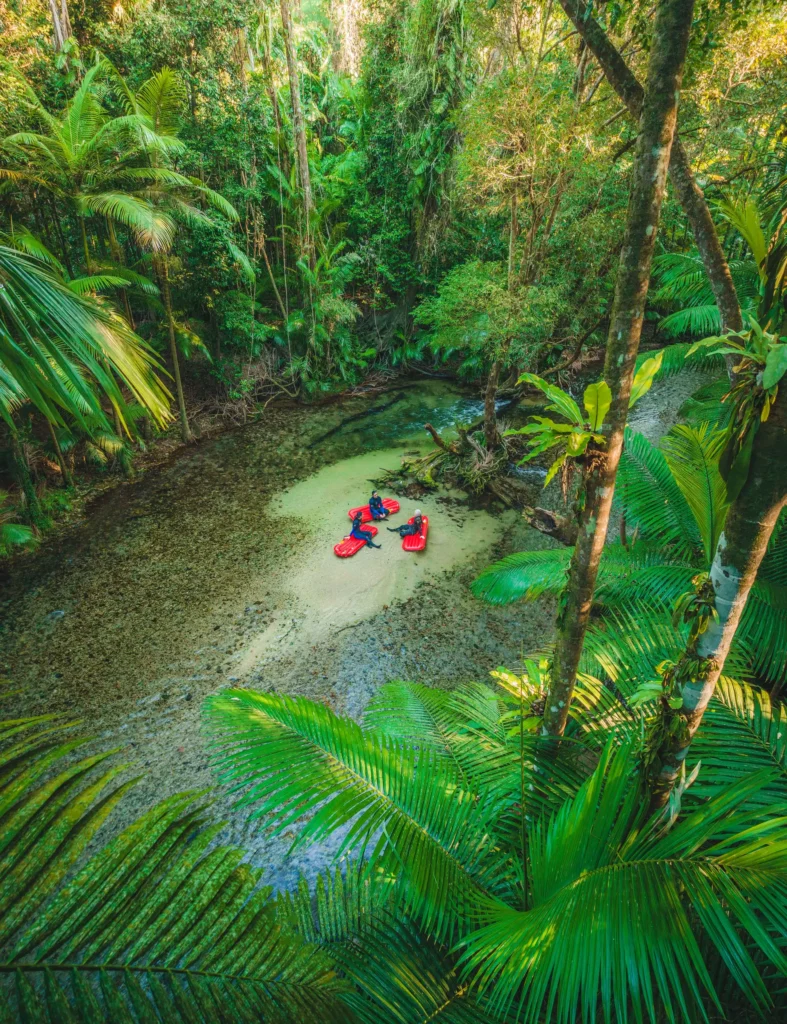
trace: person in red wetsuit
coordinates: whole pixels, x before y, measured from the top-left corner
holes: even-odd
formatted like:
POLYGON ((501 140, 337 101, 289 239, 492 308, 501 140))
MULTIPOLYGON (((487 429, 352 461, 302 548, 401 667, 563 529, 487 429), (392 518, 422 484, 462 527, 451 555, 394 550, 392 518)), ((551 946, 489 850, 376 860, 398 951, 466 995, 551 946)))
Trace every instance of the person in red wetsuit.
POLYGON ((423 517, 420 509, 416 509, 413 518, 413 522, 404 524, 394 528, 387 528, 389 532, 397 532, 403 538, 407 536, 415 535, 420 533, 423 525, 423 517))
POLYGON ((353 520, 350 536, 354 538, 364 540, 367 547, 376 548, 381 548, 381 545, 373 543, 373 533, 362 529, 362 516, 360 511, 353 520))

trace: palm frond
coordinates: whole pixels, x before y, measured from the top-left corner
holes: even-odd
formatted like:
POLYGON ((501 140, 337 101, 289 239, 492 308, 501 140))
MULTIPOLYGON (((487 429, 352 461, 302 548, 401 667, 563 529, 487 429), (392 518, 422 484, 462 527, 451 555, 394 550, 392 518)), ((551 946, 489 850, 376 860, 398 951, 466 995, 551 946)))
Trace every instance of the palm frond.
POLYGON ((596 1019, 599 1002, 608 1008, 631 1008, 639 1020, 702 1020, 708 1002, 721 1010, 706 960, 710 943, 746 999, 765 1012, 773 1003, 750 952, 750 944, 782 971, 786 961, 774 937, 787 908, 787 837, 779 814, 765 822, 743 810, 763 776, 749 777, 664 833, 659 827, 642 827, 640 797, 630 747, 624 745, 616 754, 609 745, 593 777, 550 821, 537 823, 530 832, 532 903, 530 909, 490 908, 489 922, 463 941, 465 969, 496 1012, 506 1012, 516 1000, 522 1021, 596 1019), (592 927, 578 927, 576 922, 592 922, 592 927))
POLYGON ((174 238, 174 225, 170 217, 144 200, 127 193, 117 192, 103 192, 98 194, 83 194, 80 198, 80 207, 88 212, 101 214, 130 228, 140 243, 157 251, 164 251, 170 248, 174 238))
POLYGON ((728 505, 726 486, 718 467, 719 458, 726 438, 724 432, 712 429, 707 424, 696 428, 678 423, 662 439, 661 446, 673 477, 691 510, 702 539, 706 564, 711 565, 726 516, 728 505))
POLYGON ((112 274, 103 274, 99 273, 71 279, 67 283, 68 288, 76 294, 82 296, 89 295, 104 291, 127 287, 129 283, 127 278, 112 274))
POLYGON ((690 343, 675 342, 657 351, 643 351, 638 355, 636 364, 637 370, 645 360, 661 352, 662 356, 660 367, 655 377, 656 382, 688 370, 718 370, 721 374, 726 370, 723 356, 708 353, 707 349, 699 349, 688 356, 691 347, 690 343))
POLYGON ((545 594, 558 594, 565 585, 572 552, 571 548, 560 547, 553 549, 518 552, 505 557, 483 571, 471 584, 471 591, 478 598, 489 604, 500 605, 520 600, 532 601, 545 594))
POLYGON ((206 715, 218 748, 213 760, 221 777, 236 792, 243 790, 238 806, 254 806, 253 816, 267 816, 279 833, 308 816, 295 842, 318 841, 339 828, 346 829, 340 852, 368 853, 370 868, 406 873, 409 909, 423 927, 444 938, 475 913, 482 902, 509 890, 512 883, 506 857, 498 848, 489 824, 501 810, 461 788, 461 779, 454 765, 427 745, 419 751, 374 732, 365 732, 354 722, 303 699, 229 689, 205 702, 206 715))
POLYGON ((16 250, 0 245, 0 311, 0 364, 34 405, 53 422, 60 422, 60 409, 66 410, 85 427, 85 407, 101 421, 103 414, 93 382, 122 410, 125 402, 114 375, 124 381, 138 402, 146 407, 157 422, 163 424, 169 417, 168 394, 156 375, 159 365, 151 350, 129 328, 125 321, 97 303, 76 295, 48 269, 16 250))
POLYGON ((716 336, 722 332, 722 319, 717 305, 711 301, 688 306, 664 316, 659 322, 659 330, 669 337, 684 337, 688 335, 698 337, 716 336))
POLYGON ((135 111, 144 115, 147 119, 150 127, 158 136, 177 136, 180 129, 186 94, 184 83, 172 69, 163 68, 144 83, 135 96, 135 111))
POLYGON ((136 780, 120 781, 123 765, 111 764, 107 753, 75 757, 79 744, 41 718, 0 723, 4 746, 0 760, 0 796, 4 825, 0 851, 0 999, 8 1019, 38 1021, 120 1021, 137 1024, 163 1020, 185 1024, 204 1019, 301 1021, 305 1019, 340 1021, 347 1019, 337 997, 342 988, 327 954, 294 934, 283 931, 267 890, 260 887, 260 873, 242 862, 243 851, 213 843, 221 824, 207 824, 205 802, 197 792, 176 795, 155 806, 85 860, 85 853, 101 827, 136 780))
POLYGON ((663 451, 650 443, 644 436, 626 428, 624 448, 616 486, 616 500, 626 511, 627 528, 640 527, 643 538, 669 546, 679 556, 690 559, 703 548, 702 537, 693 512, 675 478, 663 451))
POLYGON ((766 806, 787 801, 787 714, 781 704, 772 704, 768 694, 759 688, 724 676, 719 681, 690 749, 689 757, 693 763, 700 762, 701 767, 697 780, 689 791, 690 799, 704 800, 731 787, 752 772, 768 770, 770 778, 751 798, 752 805, 766 806))

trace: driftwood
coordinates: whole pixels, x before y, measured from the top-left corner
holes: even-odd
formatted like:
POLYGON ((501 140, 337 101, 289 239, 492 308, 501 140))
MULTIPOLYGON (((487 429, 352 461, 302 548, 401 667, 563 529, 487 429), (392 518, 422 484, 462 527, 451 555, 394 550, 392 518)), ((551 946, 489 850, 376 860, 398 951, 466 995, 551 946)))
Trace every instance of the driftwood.
POLYGON ((441 450, 453 454, 459 454, 459 447, 455 444, 449 444, 443 440, 434 427, 430 423, 424 424, 424 428, 430 435, 435 443, 441 450))

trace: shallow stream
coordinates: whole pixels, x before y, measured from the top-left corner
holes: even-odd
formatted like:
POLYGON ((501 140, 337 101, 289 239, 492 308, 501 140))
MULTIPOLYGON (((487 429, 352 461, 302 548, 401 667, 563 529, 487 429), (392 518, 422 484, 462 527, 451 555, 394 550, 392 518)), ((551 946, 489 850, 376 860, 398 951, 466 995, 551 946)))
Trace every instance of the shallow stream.
MULTIPOLYGON (((271 408, 261 422, 199 443, 131 484, 112 489, 94 502, 84 520, 6 568, 0 612, 3 665, 23 693, 21 711, 64 713, 79 719, 102 746, 123 745, 145 775, 128 800, 118 827, 140 808, 173 791, 212 785, 199 713, 202 697, 231 684, 311 696, 341 712, 359 716, 374 689, 390 679, 406 678, 444 685, 484 678, 498 664, 517 665, 523 651, 542 643, 551 629, 551 610, 543 604, 490 610, 473 600, 467 586, 479 569, 509 551, 550 544, 513 513, 491 514, 460 494, 437 493, 417 501, 431 522, 428 547, 421 556, 403 553, 398 536, 380 531, 381 550, 364 549, 351 559, 336 559, 331 548, 348 530, 347 509, 368 499, 372 480, 430 442, 422 427, 428 421, 444 434, 480 418, 481 402, 444 382, 428 382, 374 397, 350 399, 323 409, 271 408), (363 414, 325 437, 345 420, 363 414)), ((231 814, 227 835, 251 848, 253 857, 268 864, 271 881, 291 885, 301 867, 309 873, 316 855, 307 853, 282 864, 282 847, 248 831, 239 817, 231 814)), ((415 502, 406 502, 393 524, 412 514, 415 502)))

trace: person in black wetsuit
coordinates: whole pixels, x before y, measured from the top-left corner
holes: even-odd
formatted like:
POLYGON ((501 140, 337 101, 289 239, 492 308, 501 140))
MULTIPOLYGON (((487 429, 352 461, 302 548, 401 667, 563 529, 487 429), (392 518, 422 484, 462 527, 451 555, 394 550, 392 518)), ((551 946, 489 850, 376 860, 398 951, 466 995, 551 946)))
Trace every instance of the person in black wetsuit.
POLYGON ((397 532, 403 538, 407 536, 415 535, 420 533, 423 525, 423 518, 420 509, 416 509, 414 514, 412 523, 407 523, 394 528, 386 528, 391 532, 397 532))
POLYGON ((383 504, 383 500, 375 489, 369 501, 369 507, 372 518, 375 521, 386 519, 388 515, 388 511, 383 504))
POLYGON ((354 538, 364 540, 367 547, 378 548, 382 546, 373 542, 373 534, 369 531, 361 529, 362 520, 362 516, 359 512, 353 520, 350 535, 354 538))

